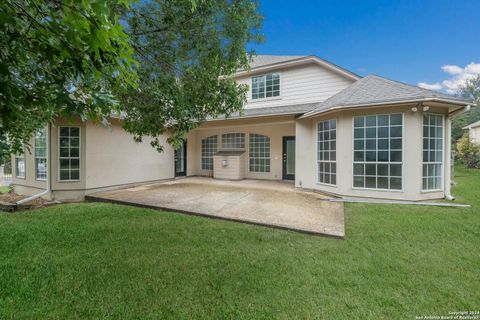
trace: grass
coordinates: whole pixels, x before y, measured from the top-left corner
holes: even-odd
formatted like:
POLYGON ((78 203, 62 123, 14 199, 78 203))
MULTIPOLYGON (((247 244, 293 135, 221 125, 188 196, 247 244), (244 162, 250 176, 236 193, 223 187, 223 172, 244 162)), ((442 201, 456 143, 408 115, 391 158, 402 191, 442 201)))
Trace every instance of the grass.
POLYGON ((10 191, 10 187, 8 186, 0 186, 0 194, 4 193, 8 193, 10 191))
POLYGON ((310 318, 323 319, 411 319, 423 315, 446 315, 449 311, 480 310, 480 171, 458 170, 454 192, 462 201, 472 204, 472 208, 452 208, 388 205, 348 204, 345 211, 347 239, 343 241, 254 226, 164 212, 107 204, 68 204, 27 212, 0 215, 0 318, 67 318, 156 319, 160 318, 247 319, 255 318, 272 319, 310 318))

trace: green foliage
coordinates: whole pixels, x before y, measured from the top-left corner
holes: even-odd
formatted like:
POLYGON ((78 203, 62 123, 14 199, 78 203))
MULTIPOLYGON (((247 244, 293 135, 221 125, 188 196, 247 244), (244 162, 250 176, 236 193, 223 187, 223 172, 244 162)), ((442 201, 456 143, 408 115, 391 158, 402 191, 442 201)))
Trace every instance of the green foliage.
POLYGON ((467 131, 457 142, 457 156, 460 161, 468 168, 480 168, 480 145, 473 143, 470 138, 467 131))
POLYGON ((8 152, 19 150, 28 140, 37 129, 52 121, 58 116, 72 117, 79 116, 83 119, 104 120, 118 104, 111 92, 114 89, 120 91, 136 84, 137 78, 135 70, 134 52, 119 20, 121 12, 128 8, 128 0, 72 0, 54 1, 32 0, 28 1, 16 0, 2 0, 0 6, 0 135, 4 143, 8 142, 8 152))
POLYGON ((470 112, 465 113, 458 116, 453 119, 452 124, 452 137, 453 141, 457 141, 464 133, 464 127, 476 121, 480 120, 480 74, 475 78, 467 80, 464 86, 460 90, 459 94, 461 97, 475 102, 476 106, 472 106, 470 112))
POLYGON ((169 1, 160 0, 156 1, 142 1, 126 16, 132 43, 138 61, 139 87, 120 96, 125 117, 124 128, 133 134, 138 142, 145 136, 152 137, 152 145, 160 151, 163 147, 158 137, 165 133, 172 134, 167 141, 174 146, 178 146, 184 134, 209 117, 215 117, 241 110, 245 102, 246 86, 239 85, 230 76, 238 70, 248 68, 247 42, 261 41, 262 37, 258 33, 262 19, 258 11, 257 1, 247 0, 224 1, 220 0, 207 0, 197 1, 187 0, 169 1))

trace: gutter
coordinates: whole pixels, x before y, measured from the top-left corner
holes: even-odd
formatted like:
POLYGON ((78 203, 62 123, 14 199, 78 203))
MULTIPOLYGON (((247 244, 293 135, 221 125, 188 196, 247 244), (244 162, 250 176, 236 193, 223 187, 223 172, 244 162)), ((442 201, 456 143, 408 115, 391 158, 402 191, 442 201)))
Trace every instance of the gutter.
POLYGON ((50 141, 51 133, 51 125, 52 124, 48 123, 47 128, 47 135, 46 139, 47 147, 46 158, 47 162, 46 171, 47 176, 46 183, 46 188, 44 191, 26 198, 18 201, 14 204, 17 206, 24 204, 41 197, 51 193, 51 177, 50 173, 51 159, 51 152, 50 154, 51 146, 51 139, 50 141))
MULTIPOLYGON (((346 105, 342 105, 331 107, 327 109, 318 111, 313 110, 304 114, 300 119, 308 118, 314 116, 325 113, 340 110, 345 110, 357 108, 362 107, 367 108, 371 108, 383 106, 394 105, 401 105, 414 103, 427 102, 433 102, 448 103, 456 105, 468 107, 468 110, 462 112, 470 111, 470 105, 468 105, 469 102, 459 100, 455 100, 440 98, 420 98, 422 99, 398 100, 382 101, 380 102, 364 104, 346 105)), ((458 111, 459 113, 462 111, 456 110, 450 114, 456 113, 458 111)))

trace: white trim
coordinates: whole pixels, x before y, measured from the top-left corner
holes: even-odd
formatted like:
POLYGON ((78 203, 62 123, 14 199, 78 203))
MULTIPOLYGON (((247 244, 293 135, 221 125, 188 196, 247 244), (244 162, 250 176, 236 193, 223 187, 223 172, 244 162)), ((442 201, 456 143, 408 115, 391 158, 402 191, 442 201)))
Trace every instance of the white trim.
POLYGON ((361 77, 351 72, 333 64, 316 56, 308 56, 295 59, 289 60, 282 62, 274 63, 249 69, 249 70, 240 71, 233 75, 234 78, 238 78, 246 75, 250 75, 279 69, 280 68, 284 68, 311 63, 314 63, 329 70, 341 75, 351 80, 357 80, 361 79, 361 77))
MULTIPOLYGON (((352 190, 367 190, 374 191, 393 192, 404 193, 405 180, 404 176, 405 144, 405 116, 404 112, 394 112, 390 113, 366 114, 356 116, 352 116, 351 125, 352 135, 351 133, 352 149, 351 148, 352 155, 352 165, 351 186, 352 190), (378 116, 383 115, 389 115, 389 126, 388 124, 389 132, 391 127, 390 120, 390 115, 401 114, 402 116, 402 162, 379 162, 378 160, 373 162, 355 162, 355 130, 354 123, 355 117, 359 117, 376 116, 378 121, 378 116), (379 164, 390 165, 401 164, 401 189, 370 188, 364 187, 363 188, 354 186, 354 177, 355 179, 354 166, 356 164, 361 164, 365 165, 370 164, 378 165, 379 164)), ((389 150, 388 148, 389 157, 390 159, 390 142, 391 138, 389 133, 389 150)), ((390 167, 388 167, 389 171, 387 178, 389 179, 393 177, 390 174, 390 167)), ((378 142, 378 130, 376 130, 376 136, 375 138, 378 142)), ((378 153, 378 145, 377 143, 376 153, 378 153)), ((364 146, 364 152, 366 152, 366 146, 364 146)), ((376 179, 378 179, 378 174, 375 175, 376 179)), ((393 176, 394 179, 399 177, 393 176)), ((376 128, 378 128, 378 124, 377 122, 376 128)), ((367 139, 365 135, 364 141, 367 139)), ((364 173, 364 179, 366 176, 364 173)), ((366 129, 365 132, 366 135, 366 129)), ((366 160, 366 154, 365 157, 366 160)))
POLYGON ((470 105, 470 102, 463 101, 451 99, 437 98, 421 98, 423 99, 400 100, 385 101, 373 103, 368 103, 352 105, 344 105, 336 106, 315 112, 315 110, 310 111, 305 113, 299 117, 301 119, 319 115, 325 113, 335 111, 340 109, 343 110, 348 110, 348 109, 364 107, 366 108, 370 107, 374 107, 394 105, 399 105, 415 103, 422 102, 441 102, 453 104, 461 106, 466 106, 470 105))
POLYGON ((79 126, 71 126, 67 125, 65 126, 58 126, 57 133, 58 133, 57 140, 57 153, 58 151, 57 158, 57 182, 59 183, 63 183, 80 182, 81 180, 81 157, 82 153, 81 142, 81 127, 79 126), (60 132, 61 128, 78 128, 79 130, 79 147, 78 145, 79 151, 79 158, 78 156, 79 164, 79 179, 73 179, 63 180, 61 179, 60 170, 61 172, 60 166, 61 168, 60 161, 61 163, 60 150, 61 146, 60 145, 60 136, 61 138, 60 132))

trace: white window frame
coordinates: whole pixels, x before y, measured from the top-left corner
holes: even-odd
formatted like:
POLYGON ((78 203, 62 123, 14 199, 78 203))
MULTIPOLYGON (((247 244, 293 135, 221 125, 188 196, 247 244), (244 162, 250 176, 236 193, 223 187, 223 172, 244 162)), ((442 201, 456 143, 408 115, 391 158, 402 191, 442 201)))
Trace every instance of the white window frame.
MULTIPOLYGON (((404 193, 405 178, 404 175, 405 143, 405 114, 402 112, 392 112, 390 113, 364 114, 352 116, 352 120, 351 124, 352 128, 352 173, 351 188, 355 190, 361 190, 374 191, 385 192, 404 193), (355 159, 355 127, 354 123, 355 117, 360 117, 377 116, 377 120, 379 116, 386 115, 390 116, 397 114, 401 114, 402 118, 402 162, 384 162, 378 161, 372 162, 356 162, 355 159), (354 171, 354 164, 376 164, 374 165, 383 164, 401 164, 401 189, 370 188, 364 187, 354 187, 354 180, 355 176, 354 171)), ((377 132, 376 140, 378 141, 378 130, 377 132)), ((391 150, 390 145, 388 150, 389 154, 391 150)), ((390 166, 389 169, 389 173, 388 177, 390 178, 390 166)), ((378 154, 378 144, 376 151, 378 154)), ((378 174, 376 176, 378 179, 378 174)), ((390 122, 389 127, 390 129, 390 122)))
MULTIPOLYGON (((316 123, 315 137, 316 145, 316 183, 322 185, 333 187, 337 187, 338 169, 337 162, 337 158, 338 152, 337 154, 338 128, 338 121, 336 117, 331 119, 323 120, 316 123), (335 142, 335 152, 336 156, 334 161, 330 160, 319 160, 319 142, 318 135, 319 131, 318 128, 320 123, 330 122, 331 121, 335 121, 335 135, 336 133, 335 142), (320 181, 319 176, 320 172, 319 167, 320 162, 326 163, 330 163, 330 166, 333 162, 336 167, 335 174, 335 178, 336 183, 335 184, 323 182, 320 181)), ((332 149, 328 149, 329 152, 333 151, 332 149)), ((327 141, 332 142, 331 138, 327 141)), ((328 174, 332 175, 332 171, 328 174)), ((326 141, 321 141, 324 142, 326 141)))
POLYGON ((267 73, 260 75, 252 76, 250 80, 250 86, 251 90, 250 95, 250 101, 254 102, 261 101, 272 100, 281 99, 282 93, 282 76, 280 72, 269 72, 271 73, 267 73), (266 82, 267 75, 271 75, 273 74, 277 74, 279 78, 279 88, 278 92, 279 94, 277 96, 267 97, 266 82), (254 98, 253 95, 253 79, 256 78, 263 78, 265 93, 263 98, 254 98))
POLYGON ((219 139, 219 135, 217 134, 213 134, 215 135, 212 135, 202 138, 200 144, 200 169, 203 171, 213 171, 213 156, 218 150, 219 139), (212 165, 212 169, 204 169, 203 166, 203 159, 207 159, 207 157, 204 157, 203 148, 203 141, 215 137, 216 141, 216 150, 212 153, 211 157, 212 165))
POLYGON ((48 143, 47 142, 48 136, 46 127, 45 127, 41 129, 36 133, 34 140, 35 145, 34 146, 34 159, 35 179, 38 181, 46 181, 48 173, 48 168, 46 169, 45 174, 45 178, 39 178, 38 173, 38 161, 41 160, 45 160, 45 165, 48 166, 47 159, 47 151, 48 153, 47 147, 48 143), (44 146, 45 152, 45 156, 38 156, 37 153, 37 136, 38 134, 41 130, 45 132, 45 148, 44 146))
POLYGON ((15 154, 15 164, 14 162, 15 170, 15 177, 21 179, 26 179, 26 164, 25 151, 22 152, 24 153, 19 154, 15 154), (19 175, 18 172, 17 159, 23 159, 24 168, 23 172, 23 175, 19 175))
MULTIPOLYGON (((221 149, 228 150, 245 150, 246 144, 246 136, 245 132, 229 132, 221 134, 221 149), (226 147, 225 144, 224 140, 224 136, 228 136, 229 135, 233 135, 233 140, 232 140, 236 145, 237 141, 234 140, 239 137, 242 137, 243 141, 243 147, 226 147)), ((217 150, 218 148, 218 140, 217 142, 217 150)))
POLYGON ((267 174, 271 172, 271 168, 272 164, 271 159, 271 147, 272 149, 271 143, 271 139, 269 136, 261 134, 253 133, 249 133, 248 136, 249 137, 248 144, 248 149, 249 153, 248 158, 248 172, 252 173, 253 174, 267 174), (268 150, 268 157, 252 157, 251 155, 251 151, 250 149, 252 144, 251 141, 252 135, 254 136, 258 136, 267 138, 269 147, 268 150), (250 160, 252 159, 267 160, 269 161, 268 170, 262 171, 252 171, 250 165, 250 160))
MULTIPOLYGON (((446 141, 445 136, 445 115, 438 113, 427 112, 422 114, 422 179, 422 192, 424 193, 435 192, 439 192, 444 190, 444 186, 445 182, 444 179, 445 153, 445 145, 446 141), (441 152, 442 150, 441 162, 425 162, 423 157, 423 153, 425 150, 423 147, 423 140, 425 139, 424 132, 424 115, 428 115, 441 116, 442 120, 442 136, 441 134, 442 142, 442 147, 441 152), (427 176, 424 176, 423 167, 425 165, 437 165, 440 164, 440 188, 436 189, 423 189, 423 179, 427 176)), ((429 151, 431 149, 426 149, 429 151)))
POLYGON ((81 180, 81 155, 82 151, 81 136, 82 135, 81 128, 80 126, 71 126, 65 125, 67 126, 59 126, 58 129, 58 135, 57 144, 58 142, 57 150, 58 154, 57 161, 58 159, 57 170, 57 181, 61 183, 78 182, 81 180), (60 151, 61 147, 60 142, 61 135, 60 134, 61 128, 78 128, 79 130, 79 147, 78 145, 79 150, 79 154, 78 158, 79 162, 79 178, 77 179, 61 179, 61 160, 64 159, 78 159, 75 157, 61 157, 60 155, 60 151))

